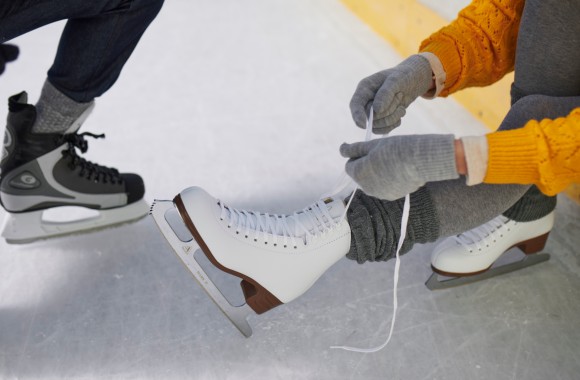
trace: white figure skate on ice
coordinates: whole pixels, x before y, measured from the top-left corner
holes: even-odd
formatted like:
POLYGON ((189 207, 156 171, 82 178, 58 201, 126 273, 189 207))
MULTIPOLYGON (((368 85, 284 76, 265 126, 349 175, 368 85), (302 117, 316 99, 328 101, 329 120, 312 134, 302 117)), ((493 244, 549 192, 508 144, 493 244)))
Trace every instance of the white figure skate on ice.
POLYGON ((78 134, 77 131, 92 109, 90 107, 64 134, 39 134, 31 132, 36 116, 36 110, 34 106, 27 104, 27 94, 24 92, 9 98, 9 112, 0 165, 0 202, 8 214, 2 230, 2 236, 8 243, 26 243, 36 240, 106 227, 135 220, 147 215, 149 207, 142 198, 144 194, 144 183, 138 175, 120 173, 115 169, 97 165, 78 156, 76 148, 83 153, 89 148, 84 136, 101 137, 88 133, 78 134), (47 210, 64 206, 80 206, 85 209, 96 210, 99 215, 61 222, 44 220, 42 215, 47 210))
POLYGON ((246 319, 253 312, 261 314, 281 304, 289 302, 306 292, 327 269, 347 254, 350 247, 351 232, 348 223, 344 217, 345 207, 342 200, 330 198, 322 200, 292 215, 275 215, 235 209, 214 198, 198 186, 183 190, 173 201, 155 201, 151 212, 161 231, 179 257, 213 300, 241 332, 248 338, 253 332, 246 319), (246 303, 241 306, 233 306, 211 280, 193 256, 199 248, 214 266, 241 279, 241 286, 246 303))
POLYGON ((517 222, 500 215, 489 222, 459 235, 447 238, 436 247, 432 254, 431 262, 433 273, 425 284, 430 290, 441 289, 462 285, 486 279, 534 265, 549 260, 549 254, 538 254, 544 247, 550 231, 554 223, 554 211, 543 218, 529 222, 517 222), (501 255, 515 246, 526 255, 521 260, 506 264, 493 266, 501 255), (440 279, 441 276, 449 279, 440 279))

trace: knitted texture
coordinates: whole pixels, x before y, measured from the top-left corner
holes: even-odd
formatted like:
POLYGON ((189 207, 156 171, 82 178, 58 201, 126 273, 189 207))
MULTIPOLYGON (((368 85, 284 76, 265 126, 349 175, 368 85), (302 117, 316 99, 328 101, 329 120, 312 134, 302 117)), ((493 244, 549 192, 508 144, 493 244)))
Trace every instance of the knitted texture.
POLYGON ((373 132, 379 134, 386 134, 401 124, 401 118, 406 114, 406 109, 415 99, 428 91, 432 83, 432 71, 430 63, 426 57, 416 54, 409 57, 396 66, 392 68, 378 72, 360 81, 350 103, 351 112, 356 125, 362 128, 366 128, 366 124, 371 105, 374 109, 373 132))
POLYGON ((439 96, 445 96, 467 87, 484 86, 494 83, 500 79, 514 68, 516 44, 521 16, 525 0, 475 0, 458 14, 458 18, 432 35, 421 43, 419 51, 434 53, 440 60, 446 72, 446 80, 445 87, 439 96))
POLYGON ((57 89, 46 79, 40 97, 36 105, 37 113, 37 117, 32 130, 35 133, 64 133, 81 115, 85 111, 94 103, 94 101, 83 103, 76 102, 65 95, 57 89))
MULTIPOLYGON (((393 201, 381 200, 365 194, 358 190, 353 199, 347 214, 352 236, 350 250, 346 257, 355 260, 360 264, 370 261, 385 261, 394 257, 400 235, 401 223, 404 202, 404 198, 393 201)), ((410 212, 406 237, 401 249, 400 255, 410 251, 414 244, 435 241, 439 235, 439 223, 434 205, 429 193, 424 187, 410 195, 410 212)))
POLYGON ((512 220, 519 222, 528 222, 537 220, 549 214, 556 208, 557 200, 556 196, 549 197, 544 194, 535 186, 531 186, 521 199, 506 211, 502 214, 512 220))
POLYGON ((506 131, 500 131, 487 135, 489 152, 488 167, 484 182, 492 184, 512 183, 517 184, 536 184, 542 192, 548 195, 554 195, 566 188, 569 184, 580 181, 580 108, 576 108, 566 118, 546 119, 541 121, 531 120, 523 128, 506 131))
POLYGON ((456 167, 453 135, 432 134, 414 135, 397 136, 350 144, 341 144, 340 153, 349 160, 346 164, 346 171, 368 195, 388 200, 395 200, 415 191, 427 182, 459 178, 456 167))

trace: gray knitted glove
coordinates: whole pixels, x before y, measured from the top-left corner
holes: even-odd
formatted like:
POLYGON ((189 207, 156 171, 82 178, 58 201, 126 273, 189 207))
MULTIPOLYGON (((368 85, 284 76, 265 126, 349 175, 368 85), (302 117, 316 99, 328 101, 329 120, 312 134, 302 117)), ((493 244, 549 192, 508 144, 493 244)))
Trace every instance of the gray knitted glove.
POLYGON ((360 186, 366 194, 379 198, 389 200, 395 200, 417 190, 427 182, 454 179, 459 177, 456 169, 454 139, 453 135, 430 134, 432 135, 416 135, 396 136, 349 144, 342 144, 340 148, 341 155, 349 159, 346 164, 346 171, 360 186))
POLYGON ((420 55, 414 54, 395 67, 374 74, 360 81, 350 103, 352 116, 357 126, 365 128, 369 110, 372 104, 374 111, 373 132, 379 134, 386 134, 401 124, 401 118, 405 115, 407 107, 418 97, 426 93, 432 85, 433 75, 431 67, 427 59, 420 55))

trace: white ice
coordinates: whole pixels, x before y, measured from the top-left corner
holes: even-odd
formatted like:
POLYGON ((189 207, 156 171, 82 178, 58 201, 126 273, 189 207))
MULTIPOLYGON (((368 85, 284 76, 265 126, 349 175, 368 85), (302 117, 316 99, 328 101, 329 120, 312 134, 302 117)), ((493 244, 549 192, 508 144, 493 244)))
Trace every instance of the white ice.
MULTIPOLYGON (((433 294, 422 285, 429 273, 428 248, 418 247, 402 261, 399 320, 390 347, 374 357, 328 350, 334 344, 373 346, 383 340, 391 316, 391 263, 360 266, 345 259, 332 268, 304 297, 251 320, 255 330, 254 337, 245 340, 218 311, 172 253, 149 217, 135 224, 89 234, 20 246, 0 242, 0 378, 327 379, 430 378, 530 378, 526 366, 533 367, 537 376, 559 369, 560 359, 570 372, 579 366, 571 356, 557 357, 555 346, 541 352, 535 345, 545 337, 527 324, 536 324, 557 335, 565 329, 559 317, 578 314, 580 306, 551 303, 547 311, 535 311, 535 303, 551 302, 548 288, 533 291, 546 297, 521 299, 528 285, 559 271, 554 266, 535 271, 536 277, 520 275, 510 282, 492 282, 452 292, 433 294), (531 353, 540 353, 555 360, 539 367, 531 353)), ((87 159, 143 175, 147 187, 146 200, 170 199, 185 187, 197 184, 235 207, 285 213, 306 206, 328 190, 342 173, 344 162, 337 151, 340 144, 364 139, 364 132, 351 121, 348 103, 359 79, 396 64, 403 58, 336 0, 303 1, 261 0, 235 1, 171 0, 148 30, 115 86, 97 102, 96 110, 81 130, 107 134, 106 140, 91 141, 87 159)), ((34 103, 53 58, 63 23, 57 23, 15 39, 22 55, 0 78, 0 100, 25 89, 34 103)), ((488 130, 451 99, 419 100, 410 107, 398 134, 425 133, 482 134, 488 130)), ((561 336, 562 346, 577 352, 578 333, 561 336)), ((579 283, 573 276, 566 278, 570 285, 579 283)))

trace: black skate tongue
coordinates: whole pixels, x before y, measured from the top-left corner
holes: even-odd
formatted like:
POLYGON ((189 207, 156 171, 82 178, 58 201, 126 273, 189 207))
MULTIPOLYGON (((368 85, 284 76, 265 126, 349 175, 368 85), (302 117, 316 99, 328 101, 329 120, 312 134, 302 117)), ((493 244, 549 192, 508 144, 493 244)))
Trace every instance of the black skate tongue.
POLYGON ((21 111, 26 108, 30 107, 34 107, 33 106, 28 104, 28 96, 27 92, 23 91, 21 93, 14 95, 10 97, 8 102, 10 112, 17 112, 21 111))

